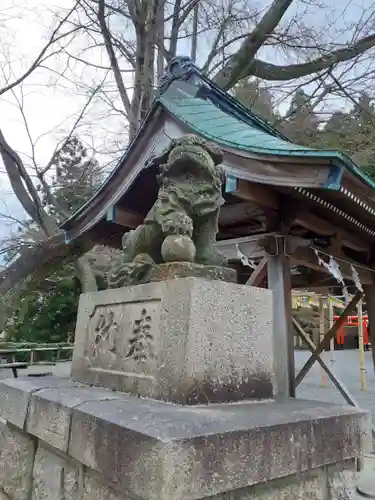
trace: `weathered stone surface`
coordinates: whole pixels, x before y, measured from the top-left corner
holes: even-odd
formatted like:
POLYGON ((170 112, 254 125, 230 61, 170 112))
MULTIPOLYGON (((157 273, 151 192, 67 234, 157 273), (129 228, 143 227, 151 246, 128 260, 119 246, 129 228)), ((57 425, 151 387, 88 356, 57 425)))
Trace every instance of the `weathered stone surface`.
POLYGON ((120 493, 112 487, 107 484, 105 484, 100 476, 90 471, 86 471, 84 478, 84 482, 82 496, 79 498, 82 500, 134 500, 127 496, 124 492, 120 493))
POLYGON ((153 265, 166 261, 185 261, 211 265, 226 265, 226 260, 216 249, 216 235, 218 231, 219 208, 224 202, 222 195, 222 185, 225 178, 224 171, 219 165, 223 158, 223 154, 219 147, 193 135, 187 135, 172 140, 164 152, 152 160, 153 167, 159 170, 158 180, 159 190, 157 199, 141 225, 124 235, 122 241, 123 252, 109 273, 107 279, 110 288, 116 288, 148 282, 153 265))
POLYGON ((369 424, 365 414, 351 408, 342 408, 327 404, 293 400, 282 403, 273 402, 253 404, 211 405, 207 407, 177 407, 154 401, 133 400, 130 396, 127 400, 95 403, 85 403, 73 410, 71 437, 69 452, 71 456, 97 472, 103 477, 129 490, 131 494, 150 500, 198 499, 310 470, 312 462, 319 467, 361 455, 363 430, 369 424), (336 427, 346 431, 341 434, 337 432, 329 444, 334 450, 327 453, 320 444, 322 425, 327 431, 336 427))
POLYGON ((258 398, 268 398, 273 396, 272 321, 270 314, 272 295, 268 290, 217 281, 210 281, 192 278, 186 278, 159 283, 150 283, 138 286, 83 295, 80 302, 72 369, 73 380, 112 388, 138 395, 183 404, 237 401, 258 398))
POLYGON ((87 401, 99 401, 115 399, 122 396, 109 390, 101 389, 93 391, 90 387, 59 388, 58 392, 56 388, 50 389, 42 389, 31 396, 29 411, 26 427, 27 431, 54 447, 63 451, 67 451, 68 447, 70 428, 71 414, 72 408, 87 401))
POLYGON ((0 421, 0 489, 13 500, 28 500, 31 492, 33 463, 35 454, 36 444, 36 440, 22 431, 11 425, 0 421))
POLYGON ((171 262, 178 261, 189 262, 193 263, 195 259, 196 251, 195 245, 193 241, 190 236, 186 235, 172 234, 174 235, 169 235, 165 238, 161 247, 161 253, 162 259, 166 262, 171 262))
POLYGON ((351 459, 327 467, 328 489, 327 495, 329 500, 354 500, 356 497, 356 478, 357 480, 356 464, 355 460, 351 459))
POLYGON ((9 496, 7 495, 0 489, 0 500, 11 500, 9 496))
POLYGON ((255 398, 268 398, 273 396, 272 320, 269 313, 272 306, 272 294, 268 290, 217 281, 211 282, 203 280, 188 279, 170 282, 170 294, 161 315, 161 323, 166 336, 163 362, 159 369, 160 384, 164 399, 184 404, 236 401, 255 398))
POLYGON ((154 266, 150 276, 150 281, 166 281, 174 279, 178 279, 191 277, 230 282, 235 283, 237 279, 235 270, 230 268, 217 266, 200 265, 200 264, 185 262, 173 262, 169 263, 165 263, 154 266))
MULTIPOLYGON (((79 470, 79 498, 100 497, 112 500, 134 498, 149 500, 194 500, 230 492, 234 495, 245 492, 251 500, 261 484, 290 476, 298 476, 299 481, 307 470, 323 468, 330 479, 326 478, 326 492, 331 490, 331 500, 336 500, 352 490, 350 463, 345 464, 346 469, 334 468, 330 465, 361 456, 369 429, 368 415, 353 408, 344 408, 329 404, 292 399, 282 402, 265 401, 261 403, 213 404, 206 406, 177 406, 153 400, 144 400, 94 387, 43 389, 32 395, 29 418, 26 427, 41 439, 34 467, 34 500, 54 498, 53 493, 59 483, 67 499, 73 498, 77 489, 77 466, 79 470), (54 446, 66 449, 67 438, 69 443, 67 452, 69 459, 43 442, 47 440, 54 446), (36 421, 39 413, 41 421, 41 428, 36 421), (329 431, 332 437, 327 442, 329 431)), ((3 426, 0 447, 0 488, 13 500, 29 499, 36 440, 10 425, 3 426)), ((280 482, 279 497, 315 499, 313 486, 318 476, 309 476, 309 481, 296 485, 293 481, 284 487, 280 482)), ((271 490, 261 489, 258 493, 262 500, 273 499, 271 490)), ((22 390, 21 380, 15 386, 22 390)))
POLYGON ((210 497, 210 500, 328 500, 326 496, 326 477, 324 469, 316 469, 316 470, 282 479, 271 481, 267 484, 245 488, 210 497))
POLYGON ((161 338, 159 328, 159 322, 162 299, 165 287, 161 282, 138 286, 81 295, 78 314, 72 366, 72 378, 87 383, 140 394, 144 396, 156 396, 156 383, 158 368, 160 361, 161 338), (146 327, 147 333, 147 339, 143 337, 144 331, 138 328, 146 327))
POLYGON ((0 381, 0 418, 10 422, 20 428, 23 428, 26 420, 30 398, 32 394, 42 389, 47 388, 78 387, 80 384, 67 379, 54 377, 36 378, 21 377, 16 379, 6 379, 0 381))
POLYGON ((60 456, 41 446, 39 446, 35 457, 35 461, 33 471, 33 483, 32 500, 53 500, 57 499, 72 500, 78 499, 79 477, 79 466, 67 457, 60 456))

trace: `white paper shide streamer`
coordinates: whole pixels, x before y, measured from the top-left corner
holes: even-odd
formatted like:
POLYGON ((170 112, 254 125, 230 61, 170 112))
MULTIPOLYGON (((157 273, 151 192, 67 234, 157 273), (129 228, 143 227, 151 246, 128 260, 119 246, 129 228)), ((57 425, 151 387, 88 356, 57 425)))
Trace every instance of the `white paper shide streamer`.
POLYGON ((364 291, 363 288, 362 284, 361 284, 359 275, 357 271, 353 265, 351 263, 351 268, 353 281, 357 289, 362 292, 364 291))
POLYGON ((349 295, 348 290, 343 277, 340 270, 338 263, 331 255, 328 262, 325 262, 320 256, 318 251, 315 248, 314 251, 317 257, 319 265, 320 265, 327 269, 329 272, 336 280, 342 287, 345 305, 349 304, 349 295))
POLYGON ((242 253, 239 248, 238 244, 236 244, 237 255, 243 266, 246 266, 251 268, 254 269, 257 267, 254 263, 249 260, 247 256, 242 253))

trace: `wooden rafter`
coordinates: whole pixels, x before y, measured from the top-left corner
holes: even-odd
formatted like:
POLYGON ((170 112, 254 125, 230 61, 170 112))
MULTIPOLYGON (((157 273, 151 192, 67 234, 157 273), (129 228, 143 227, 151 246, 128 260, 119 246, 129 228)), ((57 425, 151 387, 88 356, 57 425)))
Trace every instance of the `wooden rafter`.
MULTIPOLYGON (((322 236, 331 236, 333 240, 337 238, 334 244, 337 246, 338 242, 354 250, 369 253, 371 250, 371 243, 344 230, 305 209, 300 211, 295 220, 295 224, 300 225, 306 229, 322 236)), ((256 184, 243 180, 238 179, 237 188, 231 194, 243 200, 250 201, 262 208, 278 212, 285 212, 282 201, 282 197, 273 189, 264 185, 256 184)))

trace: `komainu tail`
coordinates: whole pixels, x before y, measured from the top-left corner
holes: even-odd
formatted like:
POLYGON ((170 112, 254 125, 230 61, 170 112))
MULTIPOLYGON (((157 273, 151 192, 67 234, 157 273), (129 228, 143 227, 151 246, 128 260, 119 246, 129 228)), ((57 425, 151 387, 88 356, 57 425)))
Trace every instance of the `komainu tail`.
POLYGON ((118 260, 108 274, 108 288, 118 288, 148 282, 154 263, 153 259, 148 254, 138 254, 132 262, 124 262, 123 256, 118 260))

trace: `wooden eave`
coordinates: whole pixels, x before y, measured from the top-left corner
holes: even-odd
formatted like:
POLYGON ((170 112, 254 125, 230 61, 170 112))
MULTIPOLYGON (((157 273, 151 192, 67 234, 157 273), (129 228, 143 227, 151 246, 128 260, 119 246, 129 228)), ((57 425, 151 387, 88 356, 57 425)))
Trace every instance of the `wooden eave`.
POLYGON ((339 228, 343 225, 349 230, 357 232, 359 237, 375 243, 375 190, 351 172, 345 170, 340 180, 334 188, 329 187, 334 169, 328 159, 308 158, 302 163, 301 159, 295 157, 289 160, 284 157, 256 156, 245 153, 236 154, 236 150, 227 151, 227 159, 235 167, 229 169, 230 173, 241 179, 271 187, 275 193, 306 202, 311 211, 315 211, 324 219, 329 220, 339 228), (251 162, 251 168, 243 168, 245 158, 251 162), (264 167, 264 177, 258 173, 264 167))
MULTIPOLYGON (((227 194, 219 224, 219 240, 235 237, 239 234, 251 235, 264 230, 264 220, 274 214, 276 218, 290 212, 290 207, 301 208, 290 230, 306 237, 317 236, 340 239, 341 248, 347 248, 354 263, 367 264, 372 261, 375 227, 371 210, 375 209, 374 190, 355 174, 333 165, 326 157, 261 155, 226 147, 224 151, 224 166, 228 175, 239 179, 236 192, 227 194)), ((120 247, 122 234, 140 224, 157 197, 156 172, 143 166, 156 147, 165 147, 169 140, 187 133, 197 133, 181 122, 156 102, 136 137, 111 175, 86 205, 63 224, 67 242, 85 237, 98 244, 120 247)))
POLYGON ((66 238, 67 242, 71 241, 81 236, 88 231, 93 229, 94 226, 105 219, 108 208, 115 205, 131 186, 137 177, 144 165, 147 159, 145 148, 145 144, 156 142, 162 134, 162 127, 159 120, 163 120, 163 110, 161 106, 155 105, 151 110, 149 114, 132 143, 129 146, 119 163, 107 179, 86 204, 84 205, 74 214, 61 225, 67 236, 66 238))
MULTIPOLYGON (((345 229, 352 234, 351 246, 358 250, 369 251, 373 242, 373 235, 369 233, 365 234, 362 228, 351 219, 362 220, 369 215, 360 204, 345 206, 349 203, 344 192, 321 189, 329 175, 330 163, 322 161, 319 165, 309 162, 305 165, 294 163, 285 166, 286 162, 273 162, 273 158, 252 158, 247 155, 237 155, 232 151, 225 151, 224 165, 230 175, 234 175, 241 180, 241 192, 234 194, 244 203, 249 202, 260 208, 279 212, 286 211, 285 201, 300 200, 304 208, 298 223, 304 225, 314 233, 331 236, 345 229), (329 210, 325 204, 331 203, 337 210, 329 210), (300 188, 301 185, 314 186, 315 189, 300 188), (260 177, 262 169, 265 173, 260 177), (323 220, 330 221, 328 225, 323 220)), ((84 208, 81 212, 65 223, 63 227, 67 234, 68 241, 87 233, 96 242, 111 242, 111 246, 118 246, 123 233, 139 224, 157 197, 156 173, 141 169, 148 157, 143 156, 148 141, 156 141, 163 133, 159 123, 164 117, 160 108, 144 129, 142 140, 135 144, 108 180, 84 208), (106 220, 108 211, 118 209, 118 217, 106 220), (142 188, 142 196, 137 195, 142 188)), ((237 223, 234 217, 232 226, 237 223)), ((230 205, 226 203, 224 210, 230 205)))

